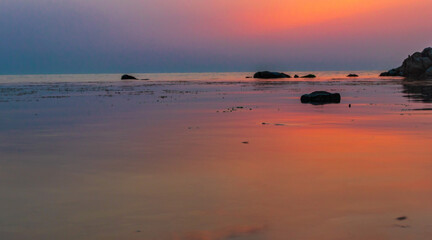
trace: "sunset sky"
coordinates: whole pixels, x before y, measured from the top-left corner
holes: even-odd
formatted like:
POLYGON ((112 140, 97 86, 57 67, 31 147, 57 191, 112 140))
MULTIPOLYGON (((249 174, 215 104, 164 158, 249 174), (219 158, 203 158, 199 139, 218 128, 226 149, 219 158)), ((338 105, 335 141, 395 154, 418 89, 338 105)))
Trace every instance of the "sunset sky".
POLYGON ((67 73, 182 72, 281 70, 383 70, 399 65, 408 54, 432 45, 432 23, 431 18, 432 0, 266 0, 68 0, 0 0, 0 74, 67 73))

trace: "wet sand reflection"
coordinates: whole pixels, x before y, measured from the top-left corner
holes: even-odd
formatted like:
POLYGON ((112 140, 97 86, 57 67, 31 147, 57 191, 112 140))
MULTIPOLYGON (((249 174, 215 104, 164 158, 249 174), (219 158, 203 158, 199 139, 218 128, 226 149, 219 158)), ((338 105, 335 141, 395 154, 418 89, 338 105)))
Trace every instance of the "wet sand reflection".
POLYGON ((425 110, 411 110, 431 108, 427 87, 398 80, 387 81, 346 81, 302 82, 272 85, 249 82, 205 84, 193 82, 125 85, 105 84, 87 84, 31 87, 36 93, 8 95, 5 103, 0 103, 0 129, 0 213, 0 236, 7 239, 142 239, 182 240, 259 239, 283 240, 288 239, 384 239, 429 239, 432 234, 432 184, 431 169, 432 114, 425 110), (341 104, 313 106, 299 103, 301 94, 317 90, 341 92, 341 104), (42 98, 46 96, 70 96, 58 98, 42 98), (403 220, 396 220, 402 216, 408 216, 403 220))

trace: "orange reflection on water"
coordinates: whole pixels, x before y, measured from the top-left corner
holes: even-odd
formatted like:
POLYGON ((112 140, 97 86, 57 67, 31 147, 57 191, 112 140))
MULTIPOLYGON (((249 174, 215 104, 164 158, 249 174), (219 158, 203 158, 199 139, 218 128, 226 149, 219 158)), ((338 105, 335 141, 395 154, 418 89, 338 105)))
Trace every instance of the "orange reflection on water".
POLYGON ((428 110, 431 98, 423 92, 424 88, 408 87, 398 82, 350 82, 346 84, 326 81, 266 83, 255 81, 232 83, 157 83, 140 87, 123 85, 135 91, 149 94, 112 97, 48 99, 35 102, 9 102, 13 106, 28 106, 28 112, 1 104, 1 112, 10 117, 2 121, 14 131, 0 131, 1 153, 0 210, 7 225, 0 227, 0 235, 22 239, 105 239, 219 240, 232 238, 252 240, 320 239, 324 240, 345 239, 361 240, 366 239, 430 239, 432 217, 432 149, 430 145, 432 138, 432 116, 428 110), (342 103, 317 106, 299 103, 299 95, 316 89, 339 89, 342 95, 342 103), (421 102, 410 102, 398 92, 403 91, 421 102), (28 120, 43 130, 25 127, 28 120), (395 219, 401 216, 408 216, 403 222, 395 219), (71 124, 63 124, 67 115, 71 124), (36 109, 41 116, 33 116, 36 109))
POLYGON ((431 160, 432 152, 430 145, 432 133, 430 126, 424 124, 431 120, 429 113, 403 115, 399 112, 384 111, 380 108, 366 107, 368 111, 359 109, 350 114, 322 114, 301 113, 306 106, 299 106, 297 111, 285 112, 260 111, 246 114, 242 117, 237 116, 221 125, 221 119, 217 119, 218 130, 203 130, 201 134, 211 136, 205 145, 214 147, 204 148, 203 152, 197 149, 195 154, 207 156, 215 160, 208 169, 204 163, 202 172, 212 172, 229 182, 229 186, 225 186, 221 198, 230 200, 222 204, 221 208, 229 212, 225 217, 242 216, 246 222, 264 224, 269 227, 264 239, 284 239, 288 236, 294 239, 361 239, 369 238, 378 239, 402 238, 415 235, 423 239, 431 234, 428 226, 431 219, 432 179, 430 175, 432 168, 431 160), (403 214, 411 216, 409 221, 399 224, 394 218, 403 214), (410 231, 402 231, 414 224, 419 229, 410 231), (267 124, 260 124, 264 115, 267 124), (247 139, 249 144, 240 144, 247 139))

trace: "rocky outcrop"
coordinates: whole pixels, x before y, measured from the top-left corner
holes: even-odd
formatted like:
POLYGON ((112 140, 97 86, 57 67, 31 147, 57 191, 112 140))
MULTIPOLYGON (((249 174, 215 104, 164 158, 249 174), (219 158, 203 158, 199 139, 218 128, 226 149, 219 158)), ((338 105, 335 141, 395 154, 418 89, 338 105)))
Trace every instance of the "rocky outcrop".
POLYGON ((253 77, 256 78, 267 79, 284 78, 290 78, 292 77, 284 73, 275 72, 263 71, 261 72, 259 72, 255 73, 253 77))
POLYGON ((122 80, 138 80, 136 77, 129 75, 126 74, 122 76, 121 79, 122 80))
POLYGON ((400 76, 413 79, 432 79, 432 48, 430 47, 425 49, 421 52, 417 52, 412 55, 408 56, 408 58, 404 60, 402 66, 390 70, 386 72, 381 73, 380 76, 400 76))
POLYGON ((340 103, 341 97, 339 93, 331 93, 324 91, 316 91, 309 94, 305 94, 301 96, 301 102, 304 103, 320 104, 331 103, 340 103))

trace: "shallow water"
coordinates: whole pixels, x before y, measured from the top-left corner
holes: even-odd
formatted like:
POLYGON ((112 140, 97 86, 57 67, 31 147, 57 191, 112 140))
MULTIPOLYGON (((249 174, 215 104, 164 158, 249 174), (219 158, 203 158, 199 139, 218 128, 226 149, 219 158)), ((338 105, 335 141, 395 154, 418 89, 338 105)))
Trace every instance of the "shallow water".
POLYGON ((244 74, 211 74, 212 78, 190 76, 174 80, 159 76, 147 81, 117 81, 118 75, 104 81, 104 77, 74 76, 75 81, 65 75, 63 79, 39 76, 42 81, 25 81, 19 76, 3 79, 0 90, 0 239, 132 239, 192 240, 225 239, 269 240, 302 239, 430 239, 432 235, 432 112, 431 83, 403 81, 395 78, 374 78, 374 73, 368 73, 358 79, 343 78, 344 73, 319 73, 319 79, 276 81, 244 79, 244 74), (342 93, 341 104, 318 105, 300 104, 301 94, 322 90, 342 93), (406 221, 395 219, 407 215, 406 221))

